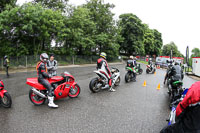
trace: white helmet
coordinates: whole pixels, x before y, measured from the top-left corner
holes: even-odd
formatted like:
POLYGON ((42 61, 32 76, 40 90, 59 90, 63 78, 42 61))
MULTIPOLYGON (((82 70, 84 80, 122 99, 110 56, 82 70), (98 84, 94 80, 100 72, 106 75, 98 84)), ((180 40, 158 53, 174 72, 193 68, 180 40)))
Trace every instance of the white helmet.
POLYGON ((47 62, 48 58, 49 58, 47 54, 46 53, 42 53, 40 56, 40 60, 43 62, 47 62))
POLYGON ((130 56, 130 59, 134 59, 134 57, 132 56, 130 56))

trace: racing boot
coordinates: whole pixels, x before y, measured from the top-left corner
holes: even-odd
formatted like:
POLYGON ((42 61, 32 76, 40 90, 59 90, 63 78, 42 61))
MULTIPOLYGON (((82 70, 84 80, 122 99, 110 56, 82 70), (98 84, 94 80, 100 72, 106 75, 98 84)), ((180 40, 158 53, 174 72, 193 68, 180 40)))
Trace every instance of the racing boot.
POLYGON ((110 87, 109 91, 111 92, 115 92, 116 90, 112 87, 110 87))
POLYGON ((54 98, 55 97, 51 96, 52 97, 48 96, 48 100, 49 100, 48 106, 52 108, 58 108, 58 104, 57 106, 54 102, 54 98))

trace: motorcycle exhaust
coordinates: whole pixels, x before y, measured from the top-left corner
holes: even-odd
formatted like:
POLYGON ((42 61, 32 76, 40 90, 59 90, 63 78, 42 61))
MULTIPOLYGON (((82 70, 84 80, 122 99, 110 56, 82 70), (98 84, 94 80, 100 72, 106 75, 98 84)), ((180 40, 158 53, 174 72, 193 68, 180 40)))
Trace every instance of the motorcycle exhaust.
POLYGON ((113 84, 114 84, 120 75, 120 73, 117 73, 115 79, 114 77, 113 84))
POLYGON ((36 89, 34 88, 32 88, 33 94, 34 92, 37 96, 38 95, 43 98, 47 98, 45 95, 36 89))

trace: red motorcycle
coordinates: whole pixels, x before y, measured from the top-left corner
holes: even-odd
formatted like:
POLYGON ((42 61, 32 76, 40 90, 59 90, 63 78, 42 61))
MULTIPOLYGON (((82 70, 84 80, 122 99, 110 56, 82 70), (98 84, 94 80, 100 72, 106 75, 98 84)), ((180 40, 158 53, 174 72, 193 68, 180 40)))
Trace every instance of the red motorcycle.
POLYGON ((11 97, 7 91, 8 90, 4 90, 4 84, 2 80, 0 80, 0 102, 2 106, 6 108, 10 108, 12 103, 12 101, 11 97))
MULTIPOLYGON (((77 98, 80 93, 80 86, 76 83, 74 78, 70 73, 66 72, 65 72, 60 75, 62 76, 55 76, 51 78, 48 79, 50 83, 53 88, 53 94, 55 98, 55 100, 62 98, 64 98, 68 96, 71 98, 77 98)), ((35 105, 40 105, 44 104, 47 98, 47 94, 48 94, 47 90, 44 86, 39 83, 38 82, 38 78, 36 77, 34 78, 27 78, 27 80, 26 84, 30 85, 31 87, 30 91, 29 92, 29 97, 31 102, 35 105)))

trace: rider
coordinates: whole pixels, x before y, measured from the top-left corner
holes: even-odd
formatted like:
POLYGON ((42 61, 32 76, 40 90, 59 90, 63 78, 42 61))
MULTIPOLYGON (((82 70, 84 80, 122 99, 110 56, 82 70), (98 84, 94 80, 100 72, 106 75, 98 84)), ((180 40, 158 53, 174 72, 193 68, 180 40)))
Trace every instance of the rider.
POLYGON ((59 106, 55 104, 54 103, 54 97, 52 93, 53 88, 52 87, 48 80, 46 80, 52 77, 47 73, 47 69, 46 64, 48 60, 48 55, 45 53, 44 53, 40 55, 40 62, 38 62, 37 66, 38 82, 44 86, 48 91, 48 98, 49 102, 48 106, 53 108, 57 108, 59 106))
POLYGON ((183 100, 179 103, 176 109, 176 123, 169 126, 165 128, 160 132, 163 133, 188 133, 190 132, 195 133, 200 132, 200 95, 200 81, 196 82, 189 88, 189 89, 186 95, 183 100))
POLYGON ((57 62, 58 61, 54 60, 54 56, 52 53, 50 56, 50 61, 49 59, 47 63, 47 67, 48 73, 52 76, 56 76, 57 74, 56 69, 57 71, 57 62))
MULTIPOLYGON (((127 67, 129 67, 133 68, 137 65, 136 62, 136 61, 133 56, 130 56, 127 62, 127 67)), ((136 81, 135 77, 136 79, 136 73, 133 72, 134 79, 133 77, 134 81, 136 81)))
POLYGON ((105 77, 107 80, 107 81, 109 84, 110 89, 108 89, 112 92, 116 91, 114 88, 113 90, 112 83, 111 73, 108 67, 108 65, 106 59, 106 55, 107 57, 106 53, 102 52, 100 55, 100 57, 97 61, 97 70, 100 70, 101 73, 105 75, 105 77))
POLYGON ((169 75, 167 76, 172 77, 171 84, 175 81, 182 80, 183 78, 183 71, 178 62, 175 62, 175 65, 173 66, 172 67, 170 71, 169 70, 169 75))
POLYGON ((169 72, 170 72, 173 65, 172 66, 173 60, 167 61, 169 64, 168 63, 168 68, 165 76, 164 83, 164 85, 167 79, 168 77, 169 79, 169 72))
POLYGON ((153 63, 152 58, 149 58, 148 65, 150 65, 150 68, 152 72, 153 67, 153 63))

